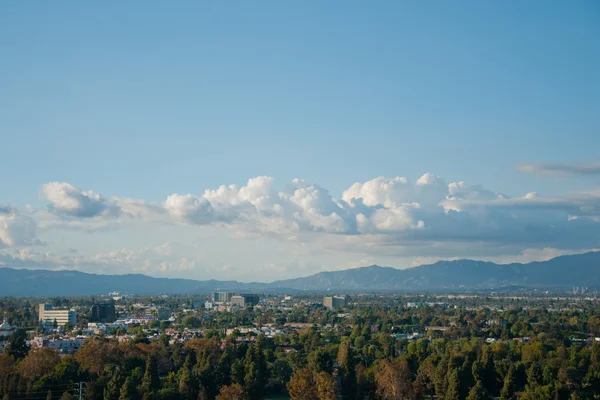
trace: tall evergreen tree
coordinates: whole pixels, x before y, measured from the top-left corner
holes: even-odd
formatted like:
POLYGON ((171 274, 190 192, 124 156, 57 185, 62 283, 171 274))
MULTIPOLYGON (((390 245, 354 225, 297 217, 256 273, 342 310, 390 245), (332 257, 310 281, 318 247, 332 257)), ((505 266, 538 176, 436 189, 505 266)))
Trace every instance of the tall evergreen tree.
POLYGON ((249 400, 259 400, 263 398, 264 388, 268 378, 267 373, 267 363, 263 351, 262 343, 258 341, 249 348, 246 357, 244 364, 245 369, 244 388, 249 400))
POLYGON ((188 400, 196 400, 197 396, 197 383, 194 378, 192 370, 193 366, 192 363, 192 359, 190 355, 188 355, 180 371, 179 376, 178 388, 181 395, 183 399, 188 400))
POLYGON ((466 400, 490 400, 491 398, 485 389, 481 381, 479 379, 474 386, 473 386, 469 392, 468 397, 467 395, 466 400))
POLYGON ((536 387, 542 384, 543 379, 542 374, 542 370, 540 367, 539 363, 536 361, 531 364, 531 365, 527 371, 527 385, 532 388, 536 387))
POLYGON ((341 394, 343 399, 346 400, 355 399, 357 394, 356 385, 356 367, 354 354, 352 348, 349 343, 345 343, 340 346, 337 357, 339 368, 339 373, 341 377, 341 394))
POLYGON ((449 372, 448 381, 448 386, 444 400, 460 400, 460 372, 458 368, 454 368, 449 372))
POLYGON ((116 370, 111 378, 106 385, 104 389, 104 400, 117 400, 120 394, 120 390, 123 382, 122 376, 119 370, 116 370))
POLYGON ((119 400, 134 400, 136 397, 134 387, 130 378, 128 377, 127 377, 124 382, 120 390, 119 400))
POLYGON ((145 373, 142 382, 141 387, 143 392, 153 392, 157 391, 160 387, 160 381, 158 372, 158 368, 156 355, 150 354, 147 360, 145 373))
POLYGON ((501 400, 512 400, 515 398, 516 386, 516 374, 515 369, 511 363, 511 365, 507 373, 504 380, 504 384, 502 389, 500 395, 501 400))

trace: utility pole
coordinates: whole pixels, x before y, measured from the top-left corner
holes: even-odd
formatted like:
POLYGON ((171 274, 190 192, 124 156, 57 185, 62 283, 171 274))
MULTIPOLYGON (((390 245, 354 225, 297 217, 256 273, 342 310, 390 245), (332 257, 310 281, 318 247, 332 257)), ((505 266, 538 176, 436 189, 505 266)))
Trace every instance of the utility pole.
POLYGON ((79 400, 83 400, 83 395, 85 390, 84 387, 84 382, 79 382, 76 386, 75 390, 77 391, 78 397, 79 400))

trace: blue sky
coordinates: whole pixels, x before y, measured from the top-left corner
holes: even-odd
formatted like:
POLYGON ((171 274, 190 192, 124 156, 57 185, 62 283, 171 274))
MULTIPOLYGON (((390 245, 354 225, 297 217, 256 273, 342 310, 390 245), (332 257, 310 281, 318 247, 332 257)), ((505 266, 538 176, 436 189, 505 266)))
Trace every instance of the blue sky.
MULTIPOLYGON (((550 202, 598 191, 600 135, 600 5, 592 1, 554 3, 540 2, 381 2, 335 1, 215 3, 185 2, 154 4, 139 1, 94 3, 62 1, 42 4, 10 3, 0 5, 0 133, 2 140, 0 203, 10 206, 11 224, 0 237, 7 266, 16 265, 17 251, 19 266, 79 267, 111 273, 110 257, 98 268, 93 258, 121 251, 137 254, 131 265, 116 259, 116 268, 169 276, 254 278, 284 277, 375 261, 398 267, 435 259, 468 256, 498 260, 525 260, 600 247, 597 237, 579 246, 563 239, 541 240, 543 227, 553 226, 566 215, 598 223, 593 204, 569 203, 569 209, 540 210, 533 221, 520 219, 519 229, 533 232, 520 245, 497 238, 516 231, 486 232, 519 213, 516 200, 533 191, 550 202), (486 204, 485 220, 462 204, 454 212, 474 220, 465 226, 453 219, 439 221, 440 203, 458 195, 450 190, 427 199, 421 194, 372 194, 373 184, 356 191, 357 199, 372 196, 371 210, 362 214, 348 196, 339 211, 322 202, 316 207, 279 216, 283 225, 291 221, 301 226, 275 228, 265 223, 274 211, 239 193, 235 200, 211 197, 209 213, 204 205, 204 191, 231 184, 243 187, 251 177, 270 176, 271 204, 279 211, 288 207, 273 199, 303 186, 289 182, 298 177, 325 189, 336 203, 355 182, 366 183, 378 177, 407 177, 413 184, 425 173, 435 174, 447 185, 463 181, 496 194, 485 201, 512 198, 510 205, 486 204), (495 238, 493 242, 436 235, 409 234, 448 225, 457 231, 472 229, 495 238), (162 207, 161 216, 132 216, 122 198, 162 207), (195 264, 182 271, 151 269, 162 262, 178 263, 183 258, 195 264), (406 204, 433 201, 439 208, 424 216, 406 204), (165 245, 171 246, 169 259, 141 254, 165 245), (358 254, 347 254, 344 246, 357 239, 366 248, 358 254), (407 224, 375 215, 378 206, 390 210, 407 224), (335 214, 345 221, 345 227, 326 225, 321 218, 335 214), (172 207, 165 206, 168 195, 194 195, 172 207), (68 183, 81 193, 62 186, 43 187, 50 182, 68 183), (369 229, 361 224, 359 214, 373 220, 369 229), (58 261, 40 256, 47 253, 66 255, 58 261), (574 165, 591 168, 592 173, 573 172, 574 165), (430 253, 432 238, 442 251, 430 253), (495 211, 511 206, 504 214, 490 217, 495 211), (416 246, 414 237, 428 236, 416 246), (34 224, 25 230, 18 223, 34 224)), ((597 227, 578 222, 561 230, 586 236, 597 227)), ((290 198, 294 208, 308 203, 290 198)), ((379 188, 394 186, 379 180, 379 188)))

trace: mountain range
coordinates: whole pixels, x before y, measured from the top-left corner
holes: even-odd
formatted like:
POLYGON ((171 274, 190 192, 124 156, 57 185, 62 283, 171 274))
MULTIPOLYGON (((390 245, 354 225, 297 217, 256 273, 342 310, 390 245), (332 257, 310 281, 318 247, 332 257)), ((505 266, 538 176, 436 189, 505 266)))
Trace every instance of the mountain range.
POLYGON ((399 269, 374 265, 365 267, 336 271, 322 272, 306 277, 275 281, 270 283, 206 280, 155 278, 139 274, 115 275, 100 275, 68 270, 59 271, 0 268, 0 296, 65 296, 103 294, 115 291, 132 294, 206 293, 217 290, 258 292, 279 291, 383 291, 411 292, 418 291, 481 291, 514 289, 519 288, 547 290, 564 289, 581 286, 591 289, 600 288, 600 252, 590 252, 583 254, 562 256, 541 262, 502 264, 470 260, 440 261, 432 264, 404 269, 399 269))

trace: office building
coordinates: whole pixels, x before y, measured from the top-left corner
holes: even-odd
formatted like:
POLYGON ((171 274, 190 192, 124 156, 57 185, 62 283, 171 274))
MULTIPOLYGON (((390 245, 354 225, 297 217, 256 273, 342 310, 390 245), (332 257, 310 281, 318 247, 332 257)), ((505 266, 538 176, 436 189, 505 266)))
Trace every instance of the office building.
POLYGON ((92 306, 91 312, 90 321, 91 322, 111 323, 117 320, 116 315, 115 306, 112 304, 96 304, 92 306))
POLYGON ((39 304, 38 315, 40 324, 51 325, 56 321, 59 327, 69 323, 75 326, 76 322, 76 313, 74 310, 60 309, 54 309, 51 304, 39 304))
POLYGON ((231 302, 231 299, 233 295, 233 293, 229 292, 213 292, 212 295, 212 302, 216 304, 222 304, 231 302))
POLYGON ((333 310, 333 309, 342 308, 346 306, 346 302, 347 302, 346 296, 325 296, 323 301, 323 305, 327 308, 333 310))
POLYGON ((234 306, 245 307, 256 306, 259 302, 259 295, 253 294, 239 294, 241 295, 236 295, 231 297, 231 305, 234 306))

